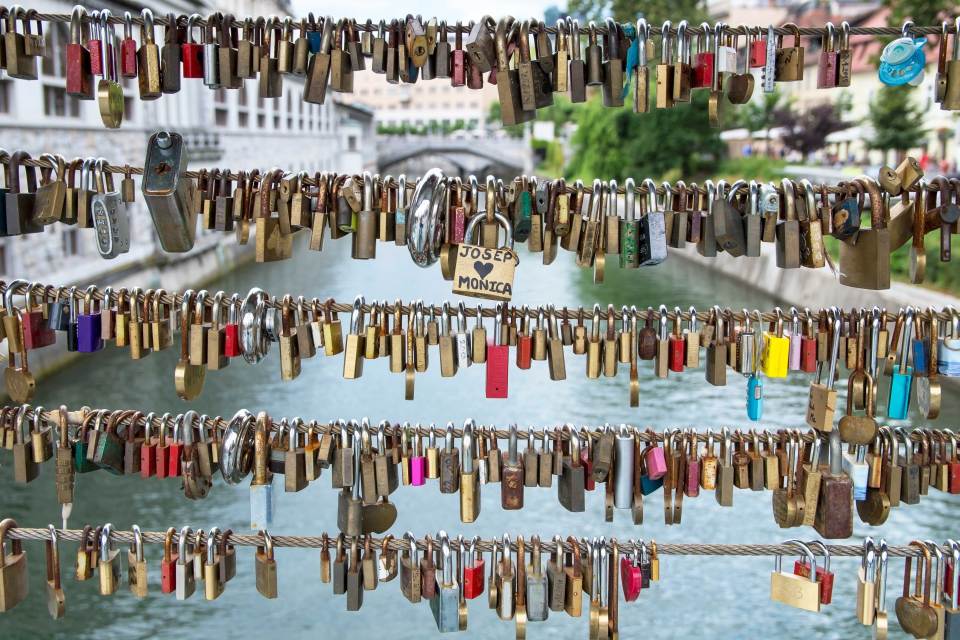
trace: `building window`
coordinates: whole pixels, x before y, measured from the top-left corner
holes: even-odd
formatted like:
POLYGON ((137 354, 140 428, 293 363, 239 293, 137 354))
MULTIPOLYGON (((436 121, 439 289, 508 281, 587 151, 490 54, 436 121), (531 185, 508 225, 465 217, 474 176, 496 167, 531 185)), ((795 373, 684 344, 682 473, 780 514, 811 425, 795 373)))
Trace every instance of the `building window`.
POLYGON ((280 129, 281 120, 279 114, 275 114, 273 117, 273 127, 276 131, 280 129))
POLYGON ((294 126, 293 121, 293 117, 288 115, 287 120, 287 129, 289 130, 293 130, 294 126))
POLYGON ((67 257, 79 255, 78 232, 74 229, 68 229, 61 234, 63 255, 67 257))
POLYGON ((65 76, 66 45, 68 40, 69 24, 61 23, 46 24, 48 30, 45 35, 46 53, 41 59, 42 75, 60 78, 65 76))
MULTIPOLYGON (((125 95, 124 100, 124 119, 128 122, 133 121, 134 109, 134 98, 125 95)), ((72 97, 70 99, 75 101, 78 99, 72 97)))
POLYGON ((238 114, 238 126, 241 128, 247 128, 249 125, 249 117, 248 113, 244 111, 240 111, 238 114))
POLYGON ((67 95, 65 88, 56 86, 44 86, 44 115, 51 116, 80 118, 79 99, 67 95))
POLYGON ((214 102, 218 104, 226 104, 226 91, 222 88, 220 88, 214 91, 214 102))
POLYGON ((228 113, 226 109, 220 108, 215 108, 215 123, 217 126, 226 127, 228 123, 228 113))
POLYGON ((266 125, 266 118, 265 114, 260 113, 257 117, 257 126, 259 130, 265 129, 266 125))
POLYGON ((353 152, 357 151, 357 137, 352 135, 347 137, 347 143, 348 151, 353 152))
POLYGON ((238 104, 241 106, 247 106, 247 93, 245 85, 241 85, 241 86, 237 93, 238 97, 238 104))

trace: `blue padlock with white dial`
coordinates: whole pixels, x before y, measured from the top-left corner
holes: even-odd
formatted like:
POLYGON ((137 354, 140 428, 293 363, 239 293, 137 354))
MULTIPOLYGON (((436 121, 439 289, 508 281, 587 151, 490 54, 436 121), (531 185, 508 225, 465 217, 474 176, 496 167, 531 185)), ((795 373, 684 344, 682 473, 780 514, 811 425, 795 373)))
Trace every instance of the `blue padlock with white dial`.
POLYGON ((901 86, 905 85, 918 86, 923 82, 926 57, 924 50, 927 38, 923 37, 914 38, 910 36, 910 31, 913 25, 912 21, 905 21, 902 30, 902 36, 886 45, 880 57, 879 78, 883 83, 889 86, 901 86))

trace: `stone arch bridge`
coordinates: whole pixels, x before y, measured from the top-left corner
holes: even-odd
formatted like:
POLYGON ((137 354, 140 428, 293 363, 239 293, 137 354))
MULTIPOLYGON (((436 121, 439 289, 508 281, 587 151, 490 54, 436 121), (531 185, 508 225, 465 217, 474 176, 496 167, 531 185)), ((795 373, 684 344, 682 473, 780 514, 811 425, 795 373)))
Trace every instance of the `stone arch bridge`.
POLYGON ((438 168, 448 176, 459 176, 465 180, 470 174, 476 175, 481 182, 487 174, 506 179, 525 173, 530 174, 533 169, 533 154, 528 141, 510 138, 500 139, 477 139, 412 136, 401 138, 391 136, 378 138, 378 171, 382 174, 393 174, 421 175, 431 168, 438 168))

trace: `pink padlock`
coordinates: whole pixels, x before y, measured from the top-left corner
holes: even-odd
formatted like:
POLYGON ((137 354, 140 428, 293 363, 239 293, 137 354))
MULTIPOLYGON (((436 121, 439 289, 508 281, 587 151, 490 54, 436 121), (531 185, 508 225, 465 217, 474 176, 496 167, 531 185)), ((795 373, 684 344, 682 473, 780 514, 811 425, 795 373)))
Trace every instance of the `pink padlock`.
POLYGON ((648 479, 657 480, 665 476, 667 472, 667 467, 663 448, 651 442, 651 446, 645 451, 645 461, 648 479))
POLYGON ((692 432, 687 432, 686 437, 688 438, 686 468, 686 474, 684 490, 684 494, 688 497, 693 498, 698 497, 700 486, 700 464, 698 452, 697 437, 696 433, 692 432))
POLYGON ((800 370, 801 358, 802 330, 797 309, 792 306, 791 311, 792 318, 790 330, 783 333, 789 337, 790 342, 789 349, 789 358, 788 362, 789 370, 793 371, 800 370))
POLYGON ((423 454, 422 441, 422 435, 417 438, 416 443, 415 455, 410 460, 410 471, 411 485, 416 486, 424 486, 426 477, 426 458, 423 454))
POLYGON ((621 582, 625 600, 629 603, 637 600, 642 589, 642 572, 637 553, 635 550, 633 552, 621 558, 620 566, 621 578, 621 582))

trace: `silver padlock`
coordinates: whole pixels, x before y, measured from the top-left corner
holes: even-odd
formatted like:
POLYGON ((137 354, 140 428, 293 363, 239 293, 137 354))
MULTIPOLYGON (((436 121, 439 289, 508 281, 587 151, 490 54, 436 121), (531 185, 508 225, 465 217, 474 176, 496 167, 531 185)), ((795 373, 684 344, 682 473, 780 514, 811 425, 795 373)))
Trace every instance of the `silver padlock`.
POLYGON ((456 359, 458 367, 468 367, 472 364, 471 355, 472 351, 471 336, 468 331, 468 327, 464 303, 460 302, 458 306, 457 317, 457 330, 454 335, 456 351, 456 359))
POLYGON ((950 308, 951 319, 949 332, 938 342, 938 372, 942 375, 952 377, 960 377, 960 314, 955 308, 950 308))
POLYGON ((196 235, 197 212, 192 205, 193 182, 183 177, 188 161, 188 154, 180 134, 166 131, 158 131, 149 139, 144 165, 144 172, 141 189, 162 247, 167 252, 186 252, 193 247, 196 235))
POLYGON ((548 579, 541 566, 541 546, 539 536, 534 536, 531 541, 532 564, 526 569, 526 597, 527 619, 531 622, 545 621, 549 616, 548 597, 548 579))
POLYGON ((647 212, 639 219, 638 243, 639 266, 651 266, 663 262, 667 256, 666 231, 664 211, 657 203, 656 184, 650 179, 645 179, 643 185, 647 190, 647 212))
POLYGON ((634 460, 635 445, 633 433, 625 424, 621 424, 616 436, 616 452, 614 458, 614 477, 615 481, 614 492, 614 506, 619 509, 631 509, 633 500, 634 460))
POLYGON ((101 158, 96 161, 93 174, 99 182, 97 192, 93 195, 91 203, 94 227, 96 234, 98 250, 102 258, 111 259, 129 251, 130 245, 130 228, 129 213, 119 191, 114 188, 111 175, 106 170, 106 160, 101 158))
POLYGON ((441 531, 439 534, 443 569, 441 581, 437 584, 434 597, 430 599, 430 607, 438 629, 441 633, 454 632, 460 631, 459 620, 460 587, 457 581, 454 569, 454 561, 448 538, 445 532, 441 531))
POLYGON ((187 541, 192 532, 190 526, 184 526, 180 531, 178 545, 178 556, 175 567, 176 578, 175 599, 182 601, 192 596, 195 590, 195 577, 193 563, 193 547, 187 541))

